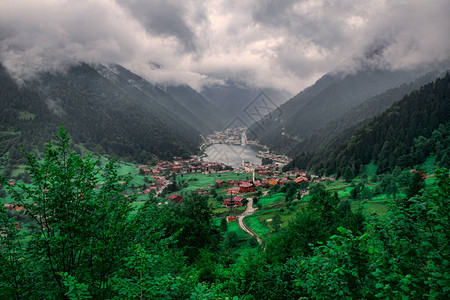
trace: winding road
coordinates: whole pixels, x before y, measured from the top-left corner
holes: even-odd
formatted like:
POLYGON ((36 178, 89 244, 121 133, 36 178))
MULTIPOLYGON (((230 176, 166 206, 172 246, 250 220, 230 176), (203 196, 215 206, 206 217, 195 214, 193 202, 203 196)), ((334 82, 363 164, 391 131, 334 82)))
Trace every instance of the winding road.
POLYGON ((247 226, 245 225, 244 221, 243 221, 245 217, 250 215, 254 213, 256 209, 253 206, 253 198, 247 198, 248 202, 246 208, 246 209, 241 215, 237 216, 238 223, 240 228, 246 232, 248 234, 256 238, 259 244, 262 244, 262 241, 256 233, 247 226))

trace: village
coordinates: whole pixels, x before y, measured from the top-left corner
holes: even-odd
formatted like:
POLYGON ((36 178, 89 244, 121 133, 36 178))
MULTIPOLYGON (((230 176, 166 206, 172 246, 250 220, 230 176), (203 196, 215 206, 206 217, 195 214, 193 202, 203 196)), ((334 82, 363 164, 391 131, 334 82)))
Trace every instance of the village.
MULTIPOLYGON (((153 199, 160 205, 167 204, 171 202, 178 204, 183 203, 183 199, 188 193, 193 192, 199 195, 208 196, 219 193, 224 196, 220 207, 230 209, 246 206, 246 200, 257 192, 264 195, 274 186, 283 186, 291 182, 303 187, 300 191, 299 197, 308 194, 308 183, 313 182, 321 182, 327 179, 308 174, 303 171, 291 171, 284 173, 280 170, 290 160, 286 156, 272 153, 266 150, 260 150, 258 156, 262 159, 266 159, 269 163, 259 165, 250 163, 242 159, 242 164, 235 168, 220 162, 208 162, 198 155, 194 155, 189 158, 174 157, 172 161, 160 161, 153 165, 141 165, 137 166, 127 163, 122 164, 121 168, 134 171, 128 173, 134 177, 134 182, 128 191, 126 197, 135 194, 138 204, 149 199, 153 199), (180 177, 185 185, 194 180, 203 179, 196 189, 186 189, 176 184, 180 182, 180 177)), ((244 139, 246 143, 253 143, 245 139, 245 130, 237 128, 213 133, 205 139, 208 143, 220 143, 241 144, 244 139)), ((9 204, 4 204, 7 210, 19 210, 23 207, 15 207, 9 204)), ((235 216, 231 214, 227 218, 228 222, 235 220, 235 216)), ((9 184, 13 186, 16 180, 12 179, 9 184)))
MULTIPOLYGON (((171 183, 170 179, 173 175, 190 174, 210 174, 231 172, 253 174, 253 180, 246 182, 242 182, 243 185, 250 185, 253 187, 259 187, 268 188, 272 185, 277 184, 283 185, 292 177, 300 177, 306 179, 306 173, 302 172, 283 175, 280 170, 285 164, 289 162, 289 158, 285 155, 273 154, 266 150, 261 150, 257 156, 262 159, 266 159, 269 163, 261 166, 246 162, 242 157, 242 165, 236 169, 219 162, 204 162, 201 156, 194 155, 187 159, 180 157, 174 157, 172 161, 162 161, 151 167, 147 165, 141 165, 137 168, 139 174, 151 177, 155 181, 143 189, 142 193, 158 196, 171 183), (264 179, 255 180, 255 174, 261 176, 265 176, 264 179)), ((231 128, 221 131, 217 131, 210 135, 204 138, 204 145, 221 144, 228 144, 239 145, 252 144, 256 145, 256 142, 247 140, 245 134, 246 128, 231 128)), ((240 186, 241 182, 228 182, 229 185, 233 185, 240 186)), ((199 189, 198 193, 205 194, 205 189, 199 189)), ((222 187, 222 182, 218 180, 220 187, 222 187)))

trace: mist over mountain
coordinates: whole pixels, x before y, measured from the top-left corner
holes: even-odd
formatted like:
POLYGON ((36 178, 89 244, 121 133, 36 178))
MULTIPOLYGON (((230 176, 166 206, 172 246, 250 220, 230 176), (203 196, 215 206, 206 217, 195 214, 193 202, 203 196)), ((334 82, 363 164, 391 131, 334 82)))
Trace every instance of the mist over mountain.
POLYGON ((205 135, 215 130, 222 127, 223 120, 221 111, 189 86, 184 85, 176 86, 163 86, 151 83, 143 78, 133 73, 120 65, 115 64, 108 67, 101 65, 97 66, 97 70, 106 78, 112 81, 120 88, 128 94, 136 98, 141 100, 142 105, 153 111, 162 118, 167 120, 171 124, 178 122, 174 117, 188 124, 205 135))
MULTIPOLYGON (((351 109, 341 116, 329 122, 315 133, 303 141, 298 142, 288 153, 292 158, 304 152, 313 152, 342 133, 348 128, 357 128, 362 125, 361 123, 370 118, 388 109, 394 103, 398 101, 411 92, 419 89, 424 85, 436 79, 437 77, 446 75, 438 71, 434 71, 424 75, 409 83, 405 83, 397 87, 393 88, 373 97, 351 109)), ((339 138, 342 138, 347 135, 343 135, 339 138)))
POLYGON ((225 85, 211 85, 204 88, 201 93, 205 97, 222 110, 227 120, 227 126, 232 127, 248 127, 268 113, 274 110, 288 100, 291 96, 288 92, 269 88, 260 90, 246 86, 245 84, 232 81, 227 81, 225 85), (255 109, 259 109, 256 113, 255 109))
POLYGON ((201 94, 188 85, 180 85, 176 86, 166 86, 164 90, 168 93, 190 112, 196 117, 193 119, 184 118, 194 126, 194 127, 201 123, 205 124, 203 128, 196 128, 203 133, 210 133, 214 130, 221 130, 225 128, 227 120, 224 110, 212 103, 201 94), (196 120, 198 120, 198 124, 196 120))
MULTIPOLYGON (((196 111, 208 111, 210 117, 215 119, 217 123, 210 122, 211 127, 196 116, 175 98, 180 96, 172 96, 161 87, 148 82, 119 65, 108 67, 101 65, 92 66, 85 64, 71 67, 66 73, 43 73, 36 79, 25 82, 22 86, 18 86, 2 66, 1 71, 2 76, 1 123, 3 130, 10 130, 24 136, 35 136, 27 144, 39 145, 38 137, 47 135, 60 125, 69 129, 76 140, 92 150, 137 160, 151 159, 153 155, 163 158, 170 158, 174 156, 184 156, 196 153, 200 141, 200 131, 205 133, 210 132, 220 123, 220 116, 213 106, 193 90, 189 89, 191 102, 195 102, 196 111)), ((3 146, 3 152, 7 152, 9 147, 18 145, 11 144, 3 146)))
MULTIPOLYGON (((262 143, 280 151, 290 151, 295 154, 296 148, 315 150, 314 146, 302 143, 310 143, 309 139, 321 130, 325 130, 327 124, 344 117, 347 112, 357 107, 376 95, 384 93, 387 89, 392 89, 415 80, 428 72, 430 68, 423 68, 408 70, 396 71, 366 68, 353 73, 331 73, 324 76, 313 85, 295 96, 279 108, 277 115, 268 115, 248 129, 248 136, 258 140, 262 143)), ((388 108, 385 104, 380 103, 374 106, 388 108)), ((434 77, 430 77, 426 82, 431 81, 434 77)))
POLYGON ((424 162, 431 154, 438 164, 444 156, 448 156, 450 152, 449 143, 450 121, 450 76, 448 71, 443 77, 429 83, 405 96, 385 111, 368 120, 365 124, 358 126, 354 125, 313 153, 304 153, 296 157, 286 168, 304 168, 326 174, 336 174, 341 177, 348 167, 357 175, 360 171, 362 166, 372 163, 376 164, 378 173, 390 172, 395 168, 411 168, 424 162))

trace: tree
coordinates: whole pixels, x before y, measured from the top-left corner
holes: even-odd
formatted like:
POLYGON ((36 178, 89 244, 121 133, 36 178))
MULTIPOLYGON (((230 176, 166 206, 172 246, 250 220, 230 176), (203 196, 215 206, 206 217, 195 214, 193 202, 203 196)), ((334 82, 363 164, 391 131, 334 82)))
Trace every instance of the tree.
POLYGON ((201 249, 205 249, 217 247, 222 237, 218 227, 214 223, 212 219, 212 209, 208 204, 208 198, 194 192, 184 198, 184 202, 182 204, 170 206, 167 211, 168 217, 162 220, 165 228, 168 235, 176 236, 177 241, 176 246, 183 251, 190 261, 194 261, 201 249))
POLYGON ((20 239, 19 232, 16 221, 8 214, 2 204, 0 207, 0 298, 5 299, 21 299, 21 290, 26 289, 26 281, 24 279, 29 271, 26 267, 26 262, 20 257, 23 257, 23 246, 20 239))
POLYGON ((280 188, 281 187, 277 184, 276 184, 272 186, 269 191, 270 194, 275 194, 279 192, 280 188))
POLYGON ((424 173, 420 171, 414 171, 412 175, 410 182, 407 189, 407 199, 409 199, 421 193, 421 190, 425 188, 425 184, 424 173))
POLYGON ((28 165, 27 169, 32 179, 32 185, 19 184, 9 188, 16 204, 24 206, 24 214, 35 221, 30 225, 36 234, 31 235, 31 249, 29 257, 39 268, 42 280, 51 291, 50 298, 65 297, 67 276, 72 276, 73 280, 88 285, 90 294, 100 297, 112 271, 121 265, 116 257, 126 248, 125 244, 129 236, 128 217, 131 208, 128 199, 123 196, 128 179, 119 177, 115 168, 116 164, 113 160, 104 168, 97 167, 97 161, 89 156, 85 159, 71 149, 69 134, 62 126, 55 136, 56 141, 46 146, 43 162, 39 162, 33 154, 25 153, 28 165), (125 180, 125 185, 119 182, 125 180))
POLYGON ((226 218, 222 218, 220 222, 220 230, 224 233, 228 232, 227 231, 228 225, 227 227, 227 222, 226 218))
POLYGON ((309 202, 308 207, 309 208, 320 216, 320 220, 325 223, 322 225, 329 225, 333 223, 337 206, 339 203, 339 198, 338 198, 330 192, 324 189, 320 189, 319 191, 314 194, 309 202))
POLYGON ((226 248, 234 248, 238 246, 239 238, 236 232, 234 231, 230 231, 232 232, 229 232, 225 235, 224 244, 226 248))
POLYGON ((271 225, 272 229, 276 232, 278 232, 281 227, 282 222, 281 217, 278 213, 276 214, 275 214, 272 220, 271 225))
POLYGON ((439 166, 442 168, 450 168, 450 162, 449 158, 447 154, 444 154, 439 163, 439 166))
POLYGON ((348 167, 347 167, 344 172, 343 176, 346 181, 349 182, 355 177, 354 173, 352 168, 348 167))

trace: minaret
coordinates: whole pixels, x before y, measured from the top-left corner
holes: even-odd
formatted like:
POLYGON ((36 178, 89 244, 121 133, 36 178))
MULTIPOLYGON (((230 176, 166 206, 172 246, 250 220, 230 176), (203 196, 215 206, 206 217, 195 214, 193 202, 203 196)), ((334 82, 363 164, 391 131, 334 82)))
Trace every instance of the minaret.
POLYGON ((253 164, 253 177, 252 180, 253 178, 253 183, 255 183, 255 167, 253 164))

